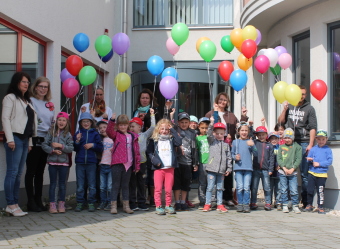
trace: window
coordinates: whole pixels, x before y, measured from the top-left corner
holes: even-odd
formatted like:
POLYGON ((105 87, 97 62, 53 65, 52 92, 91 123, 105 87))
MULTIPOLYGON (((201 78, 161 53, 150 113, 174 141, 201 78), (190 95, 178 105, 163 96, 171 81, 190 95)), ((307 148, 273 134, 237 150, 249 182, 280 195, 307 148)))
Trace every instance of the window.
POLYGON ((185 23, 189 26, 213 26, 217 25, 230 26, 233 24, 233 0, 185 0, 187 1, 179 0, 134 0, 134 27, 166 27, 171 26, 179 22, 185 23))

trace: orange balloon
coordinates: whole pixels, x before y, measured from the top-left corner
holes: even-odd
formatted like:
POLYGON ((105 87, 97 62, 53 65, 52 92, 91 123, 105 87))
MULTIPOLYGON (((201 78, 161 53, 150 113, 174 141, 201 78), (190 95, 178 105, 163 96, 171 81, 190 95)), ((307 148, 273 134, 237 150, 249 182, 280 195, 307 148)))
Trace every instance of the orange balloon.
POLYGON ((243 42, 244 38, 243 40, 242 29, 240 28, 236 28, 235 30, 234 28, 230 34, 231 41, 235 47, 237 47, 241 48, 241 46, 243 42))
POLYGON ((207 37, 202 37, 198 39, 196 43, 196 49, 199 54, 199 48, 202 42, 207 40, 211 40, 207 37))
POLYGON ((242 53, 241 48, 242 47, 236 47, 239 52, 242 53))
POLYGON ((241 55, 238 58, 237 63, 240 69, 244 70, 245 71, 247 70, 252 66, 253 60, 251 57, 250 59, 246 58, 243 54, 239 54, 241 55))

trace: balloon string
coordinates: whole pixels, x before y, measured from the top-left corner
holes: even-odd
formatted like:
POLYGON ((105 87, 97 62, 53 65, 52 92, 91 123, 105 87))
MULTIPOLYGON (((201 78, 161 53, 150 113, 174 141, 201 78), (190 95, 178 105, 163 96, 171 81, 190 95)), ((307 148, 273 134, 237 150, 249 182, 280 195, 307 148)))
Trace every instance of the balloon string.
POLYGON ((208 77, 209 85, 210 99, 210 103, 212 100, 212 88, 211 90, 212 87, 210 75, 209 64, 209 62, 207 62, 207 69, 208 77))
MULTIPOLYGON (((156 77, 158 76, 155 76, 154 80, 154 84, 153 97, 155 96, 155 92, 156 82, 156 77)), ((155 101, 152 101, 152 105, 151 108, 153 108, 153 102, 155 101)))
MULTIPOLYGON (((76 97, 76 102, 75 107, 77 107, 77 105, 78 100, 81 95, 83 95, 83 90, 84 86, 82 86, 79 92, 76 97)), ((76 108, 76 115, 78 116, 79 111, 78 108, 76 108)), ((71 112, 73 111, 74 107, 73 108, 71 112)), ((83 106, 83 103, 82 104, 83 106)))
POLYGON ((61 113, 62 111, 70 99, 71 98, 67 98, 65 104, 64 105, 60 110, 61 113))
MULTIPOLYGON (((119 77, 115 76, 117 77, 117 83, 115 93, 114 109, 115 111, 114 113, 118 112, 117 111, 116 106, 117 108, 117 99, 119 84, 119 77)), ((121 56, 119 56, 118 62, 117 75, 118 75, 120 70, 121 56)), ((118 102, 119 104, 119 99, 118 102)))

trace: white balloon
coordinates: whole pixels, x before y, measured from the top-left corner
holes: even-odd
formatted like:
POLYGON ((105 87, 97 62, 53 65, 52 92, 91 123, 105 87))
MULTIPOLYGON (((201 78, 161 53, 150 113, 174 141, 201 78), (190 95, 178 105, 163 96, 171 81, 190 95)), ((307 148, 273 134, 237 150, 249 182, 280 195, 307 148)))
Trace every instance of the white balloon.
POLYGON ((264 54, 267 49, 263 49, 259 50, 258 54, 257 55, 257 56, 264 55, 264 54))
POLYGON ((264 53, 265 56, 267 56, 270 62, 270 67, 275 67, 278 61, 278 54, 276 50, 272 48, 268 48, 270 49, 266 49, 266 51, 264 53))

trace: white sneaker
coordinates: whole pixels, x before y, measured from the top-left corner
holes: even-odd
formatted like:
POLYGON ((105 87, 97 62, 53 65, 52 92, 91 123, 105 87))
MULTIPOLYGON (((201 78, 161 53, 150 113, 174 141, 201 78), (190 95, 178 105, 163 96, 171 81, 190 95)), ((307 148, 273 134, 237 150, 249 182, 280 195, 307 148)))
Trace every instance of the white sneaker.
POLYGON ((289 213, 289 210, 287 205, 285 205, 287 204, 283 205, 283 210, 282 208, 283 213, 289 213))
POLYGON ((294 205, 293 208, 293 212, 295 212, 297 214, 301 214, 301 212, 298 205, 294 205))

